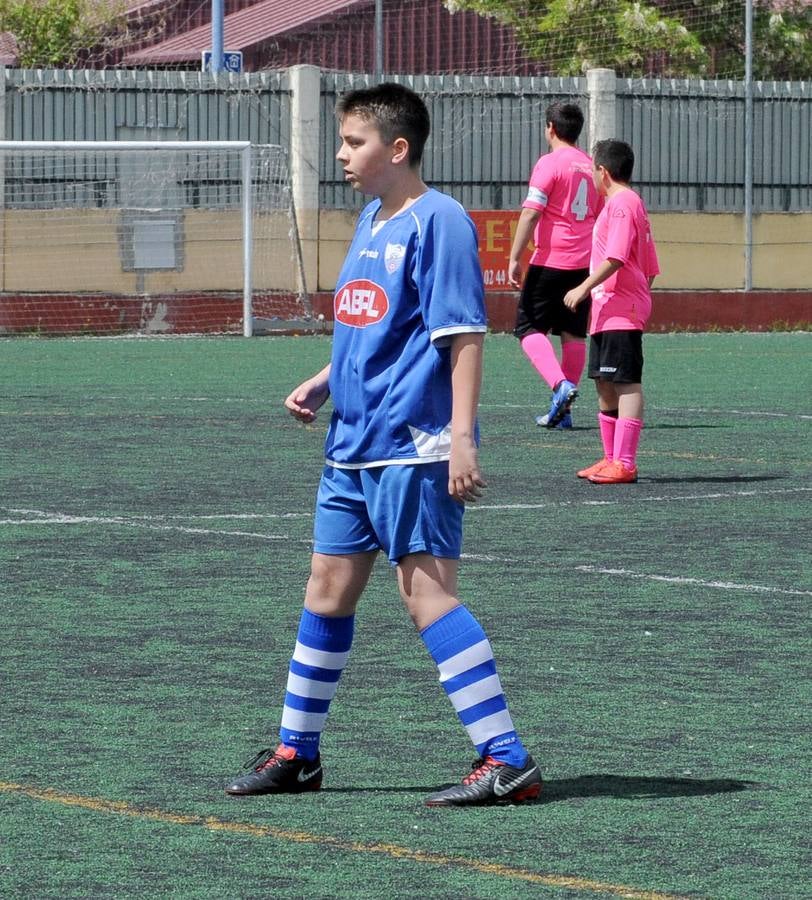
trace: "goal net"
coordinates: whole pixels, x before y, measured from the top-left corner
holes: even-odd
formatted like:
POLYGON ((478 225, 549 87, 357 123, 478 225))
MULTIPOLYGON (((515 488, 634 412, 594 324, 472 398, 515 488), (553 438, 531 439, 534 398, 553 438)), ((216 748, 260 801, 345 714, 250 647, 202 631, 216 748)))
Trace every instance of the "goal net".
POLYGON ((0 141, 0 334, 244 333, 305 328, 311 317, 285 151, 281 147, 240 142, 56 142, 0 141))

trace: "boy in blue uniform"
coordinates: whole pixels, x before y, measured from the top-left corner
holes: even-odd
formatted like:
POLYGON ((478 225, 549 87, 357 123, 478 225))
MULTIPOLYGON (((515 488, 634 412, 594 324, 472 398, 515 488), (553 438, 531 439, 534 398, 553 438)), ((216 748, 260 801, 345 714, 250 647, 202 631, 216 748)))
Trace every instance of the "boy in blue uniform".
POLYGON ((326 463, 317 494, 311 571, 287 684, 278 747, 259 753, 250 772, 230 782, 225 792, 237 795, 318 790, 323 776, 318 746, 329 708, 351 648, 356 607, 381 549, 397 569, 400 596, 439 670, 440 680, 480 756, 464 782, 429 796, 425 803, 434 806, 519 802, 537 797, 541 788, 540 772, 515 732, 489 642, 480 624, 456 597, 464 504, 480 497, 484 482, 478 465, 476 412, 479 398, 486 317, 474 226, 458 202, 424 185, 418 169, 430 127, 427 109, 416 93, 394 83, 348 93, 338 104, 341 144, 337 156, 352 187, 377 197, 362 211, 333 297, 335 325, 331 363, 288 395, 285 405, 295 418, 310 423, 329 396, 334 407, 325 447, 326 463))

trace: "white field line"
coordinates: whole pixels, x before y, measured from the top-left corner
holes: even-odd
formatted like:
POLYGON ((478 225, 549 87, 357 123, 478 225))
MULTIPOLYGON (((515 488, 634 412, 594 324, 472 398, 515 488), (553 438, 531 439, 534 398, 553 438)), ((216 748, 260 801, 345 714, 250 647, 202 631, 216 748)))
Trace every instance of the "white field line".
MULTIPOLYGON (((33 516, 37 518, 21 519, 0 519, 0 525, 79 525, 92 524, 111 525, 159 531, 169 531, 190 534, 251 538, 268 541, 292 541, 289 534, 267 534, 244 531, 225 531, 218 529, 195 528, 176 525, 166 525, 127 517, 109 516, 78 516, 34 510, 3 508, 8 512, 33 516)), ((310 543, 310 541, 293 541, 295 542, 310 543)))
POLYGON ((681 407, 677 408, 661 407, 656 407, 655 409, 660 412, 677 414, 686 413, 705 415, 731 415, 762 418, 786 418, 795 419, 812 420, 812 414, 792 413, 785 413, 770 411, 741 410, 728 408, 689 408, 681 407))
MULTIPOLYGON (((728 408, 697 408, 648 406, 650 413, 706 415, 730 415, 759 418, 781 418, 807 420, 812 420, 812 414, 774 412, 776 411, 744 410, 728 408)), ((282 406, 282 400, 270 403, 266 397, 251 396, 247 397, 189 396, 181 395, 149 395, 138 399, 147 402, 212 403, 247 404, 258 404, 274 410, 282 406)), ((493 409, 526 409, 550 402, 542 398, 537 402, 480 402, 480 408, 493 409)), ((85 402, 133 401, 133 395, 102 395, 85 397, 85 402)))
MULTIPOLYGON (((804 493, 812 492, 812 487, 798 487, 782 489, 759 489, 677 495, 670 496, 662 495, 637 497, 634 502, 659 502, 663 503, 674 502, 684 502, 770 495, 780 495, 804 493)), ((558 501, 529 504, 492 504, 480 503, 472 504, 467 507, 467 511, 486 510, 504 511, 509 510, 533 510, 553 507, 574 506, 600 506, 624 504, 629 504, 629 497, 623 499, 558 501)))
MULTIPOLYGON (((238 531, 233 531, 155 524, 123 517, 73 516, 37 510, 28 510, 0 507, 8 512, 34 515, 33 519, 0 519, 0 525, 105 524, 161 531, 175 531, 183 533, 231 537, 251 538, 268 541, 291 541, 290 536, 238 531)), ((570 568, 588 574, 595 574, 709 588, 738 591, 761 594, 769 593, 796 596, 812 596, 812 591, 779 588, 763 585, 642 573, 628 570, 585 565, 577 565, 570 568)), ((475 554, 462 554, 463 560, 491 563, 515 564, 520 561, 512 558, 475 554)), ((311 539, 295 539, 293 543, 312 544, 311 539)))
POLYGON ((195 514, 177 515, 129 515, 127 519, 138 520, 161 520, 206 521, 229 520, 287 519, 312 518, 313 512, 304 512, 300 513, 231 513, 196 515, 195 514))
POLYGON ((700 579, 680 576, 670 576, 635 572, 625 569, 605 568, 587 565, 578 565, 571 567, 578 571, 591 574, 597 574, 644 580, 648 580, 683 585, 693 585, 704 587, 728 590, 735 590, 753 593, 768 593, 798 596, 812 596, 812 591, 805 590, 787 589, 755 584, 700 579))
MULTIPOLYGON (((655 413, 673 414, 712 415, 719 416, 730 415, 759 418, 784 418, 791 419, 812 420, 812 414, 775 412, 773 411, 743 410, 727 408, 697 408, 675 407, 658 407, 647 405, 647 410, 651 419, 655 413)), ((529 407, 549 405, 549 401, 542 398, 537 403, 531 402, 520 403, 510 402, 481 402, 478 407, 490 409, 525 409, 529 407)))
MULTIPOLYGON (((39 517, 31 519, 0 519, 0 524, 107 524, 130 525, 134 527, 153 527, 157 529, 258 537, 271 540, 282 539, 286 537, 242 532, 226 532, 215 529, 197 529, 179 526, 156 524, 170 520, 195 521, 278 519, 311 518, 314 513, 239 513, 171 516, 163 515, 95 516, 78 516, 60 512, 0 506, 0 510, 16 515, 39 517)), ((636 497, 634 502, 658 502, 663 503, 726 499, 737 497, 775 496, 811 493, 812 487, 797 487, 781 489, 757 489, 700 493, 673 496, 661 495, 636 497)), ((467 511, 519 511, 572 506, 602 506, 628 504, 630 497, 621 499, 552 501, 527 504, 491 504, 479 502, 467 505, 467 511)))

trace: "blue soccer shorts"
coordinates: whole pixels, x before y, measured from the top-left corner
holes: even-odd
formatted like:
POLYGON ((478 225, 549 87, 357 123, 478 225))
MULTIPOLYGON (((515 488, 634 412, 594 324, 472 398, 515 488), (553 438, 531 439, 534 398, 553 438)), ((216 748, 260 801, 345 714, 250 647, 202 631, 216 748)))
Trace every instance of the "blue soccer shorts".
POLYGON ((314 551, 322 554, 340 555, 383 550, 393 565, 405 555, 424 552, 440 558, 458 559, 461 552, 464 505, 448 494, 448 462, 436 462, 413 465, 390 465, 364 469, 340 469, 325 465, 317 493, 314 529, 314 551))

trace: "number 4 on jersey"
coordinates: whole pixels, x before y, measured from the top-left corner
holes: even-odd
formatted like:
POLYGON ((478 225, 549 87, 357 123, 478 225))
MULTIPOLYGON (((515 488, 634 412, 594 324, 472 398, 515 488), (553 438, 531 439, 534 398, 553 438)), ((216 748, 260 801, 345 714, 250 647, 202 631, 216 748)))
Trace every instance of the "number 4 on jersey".
POLYGON ((578 222, 582 222, 586 218, 589 211, 588 202, 588 180, 585 178, 581 178, 575 196, 570 207, 570 211, 578 222))

